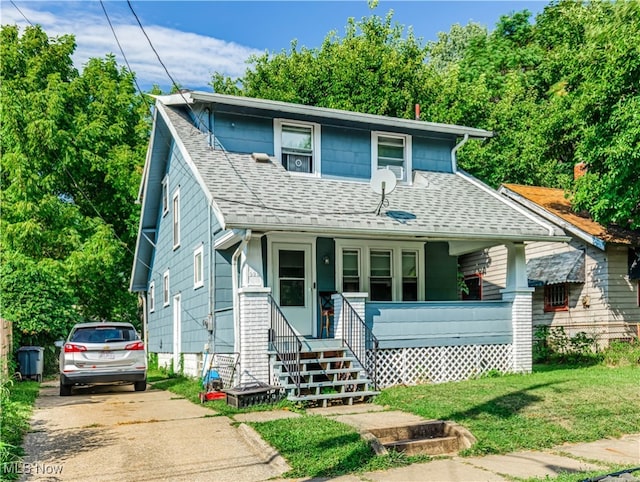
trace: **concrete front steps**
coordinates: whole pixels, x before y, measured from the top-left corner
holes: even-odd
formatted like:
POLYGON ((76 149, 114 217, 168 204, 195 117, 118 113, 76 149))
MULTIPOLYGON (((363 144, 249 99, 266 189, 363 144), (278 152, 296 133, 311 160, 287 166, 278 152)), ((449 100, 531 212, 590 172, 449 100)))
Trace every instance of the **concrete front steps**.
POLYGON ((273 368, 281 386, 285 389, 288 399, 295 402, 303 402, 313 405, 325 407, 335 404, 351 405, 355 403, 367 402, 374 396, 380 393, 374 389, 373 383, 349 349, 342 346, 341 340, 305 340, 301 355, 300 370, 301 380, 299 394, 294 382, 283 368, 282 362, 274 355, 273 368))
POLYGON ((421 423, 381 428, 371 428, 367 431, 372 434, 380 445, 376 451, 383 454, 391 450, 405 453, 409 455, 453 455, 463 449, 471 447, 476 440, 468 430, 452 422, 440 421, 430 421, 421 423))

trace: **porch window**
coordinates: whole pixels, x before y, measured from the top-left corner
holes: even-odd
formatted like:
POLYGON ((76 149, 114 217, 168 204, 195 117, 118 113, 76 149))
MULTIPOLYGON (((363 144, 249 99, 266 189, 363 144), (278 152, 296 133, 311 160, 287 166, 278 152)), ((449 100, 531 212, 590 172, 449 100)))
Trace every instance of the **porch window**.
POLYGON ((391 170, 399 181, 410 181, 411 163, 411 136, 406 135, 372 132, 372 172, 379 169, 386 169, 391 170))
POLYGON ((277 119, 274 121, 275 143, 275 155, 280 158, 281 162, 285 169, 291 172, 306 174, 310 174, 319 173, 319 160, 320 126, 312 123, 290 122, 285 120, 277 119))
POLYGON ((415 251, 402 251, 402 301, 418 301, 418 276, 417 263, 418 253, 415 251))
POLYGON ((562 283, 563 284, 546 285, 544 295, 544 312, 563 311, 568 311, 568 284, 562 283))
POLYGON ((305 306, 305 252, 300 250, 279 250, 279 272, 280 294, 280 306, 286 307, 297 306, 305 306))
POLYGON ((369 281, 370 290, 369 294, 372 301, 393 301, 392 271, 392 252, 389 250, 372 250, 370 253, 370 283, 369 281))
POLYGON ((154 312, 155 310, 155 282, 152 281, 149 285, 148 298, 148 308, 149 312, 154 312))
POLYGON ((342 257, 342 288, 343 292, 360 292, 360 250, 356 249, 344 249, 342 257))

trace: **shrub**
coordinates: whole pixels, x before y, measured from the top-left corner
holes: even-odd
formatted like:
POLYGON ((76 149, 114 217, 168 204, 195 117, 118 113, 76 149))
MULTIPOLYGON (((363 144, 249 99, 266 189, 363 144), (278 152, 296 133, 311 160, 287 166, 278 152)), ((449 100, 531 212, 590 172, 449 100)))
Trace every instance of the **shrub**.
POLYGON ((547 363, 551 362, 556 363, 592 363, 602 360, 602 353, 599 352, 597 342, 597 336, 581 331, 570 337, 562 327, 537 326, 534 333, 533 358, 534 363, 547 363))

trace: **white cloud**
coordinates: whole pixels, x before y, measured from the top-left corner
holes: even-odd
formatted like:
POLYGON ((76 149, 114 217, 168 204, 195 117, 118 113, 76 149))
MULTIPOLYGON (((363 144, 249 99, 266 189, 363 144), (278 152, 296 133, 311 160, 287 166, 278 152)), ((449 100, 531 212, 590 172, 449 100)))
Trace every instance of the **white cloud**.
MULTIPOLYGON (((210 82, 212 73, 216 71, 234 77, 242 76, 246 68, 245 60, 251 55, 263 52, 242 45, 206 36, 159 26, 142 24, 160 57, 175 81, 185 88, 205 88, 210 82)), ((99 3, 95 2, 75 2, 51 4, 17 2, 18 7, 33 24, 40 24, 49 36, 74 34, 77 45, 73 60, 78 70, 92 57, 102 58, 109 53, 114 53, 120 65, 126 65, 99 3)), ((125 55, 142 88, 148 88, 153 84, 158 84, 165 90, 171 82, 132 15, 125 17, 113 11, 114 2, 103 2, 106 8, 125 55)), ((10 3, 2 0, 2 24, 15 24, 24 27, 28 25, 25 19, 10 3)))

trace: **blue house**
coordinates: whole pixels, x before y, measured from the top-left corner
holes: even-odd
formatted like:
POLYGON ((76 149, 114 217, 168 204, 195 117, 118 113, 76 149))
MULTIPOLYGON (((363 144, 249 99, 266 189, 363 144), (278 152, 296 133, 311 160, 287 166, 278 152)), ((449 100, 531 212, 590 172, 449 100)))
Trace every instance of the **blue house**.
POLYGON ((284 386, 292 399, 347 400, 375 393, 375 389, 399 383, 436 382, 466 378, 491 370, 527 372, 531 369, 531 290, 527 283, 524 244, 529 241, 567 241, 561 229, 529 212, 457 168, 455 152, 467 142, 478 142, 493 135, 486 130, 202 92, 186 92, 157 98, 152 132, 140 190, 142 212, 130 289, 139 293, 144 303, 144 322, 148 351, 158 354, 160 363, 196 377, 214 365, 228 386, 262 383, 284 386), (507 248, 506 285, 498 301, 461 301, 458 256, 499 245, 507 248))

